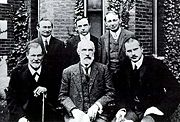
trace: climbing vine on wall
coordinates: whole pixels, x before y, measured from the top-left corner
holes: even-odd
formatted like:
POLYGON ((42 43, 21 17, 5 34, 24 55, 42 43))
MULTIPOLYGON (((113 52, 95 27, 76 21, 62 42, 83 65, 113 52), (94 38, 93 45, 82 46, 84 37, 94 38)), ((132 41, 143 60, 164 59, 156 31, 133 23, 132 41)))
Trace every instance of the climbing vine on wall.
POLYGON ((80 17, 84 16, 84 5, 83 0, 76 0, 75 7, 75 11, 74 9, 75 15, 75 22, 77 18, 80 17))
POLYGON ((13 69, 19 65, 20 65, 20 62, 24 60, 25 56, 25 50, 26 44, 28 41, 29 37, 28 30, 29 16, 26 6, 25 8, 25 4, 22 2, 19 8, 16 12, 13 17, 14 33, 14 40, 15 42, 14 47, 11 52, 9 56, 8 57, 7 61, 8 67, 8 74, 10 74, 13 69))
POLYGON ((121 22, 122 27, 126 28, 127 30, 129 26, 128 24, 130 15, 129 11, 134 7, 134 0, 108 0, 108 5, 107 9, 111 11, 114 11, 120 14, 121 15, 122 23, 121 22))
MULTIPOLYGON (((112 11, 116 11, 117 12, 121 15, 122 23, 121 23, 124 28, 128 29, 129 16, 130 16, 129 12, 134 6, 134 0, 108 0, 108 5, 107 9, 112 11)), ((75 19, 76 21, 77 17, 81 17, 84 16, 84 7, 83 0, 76 0, 75 7, 75 19)))
POLYGON ((165 0, 163 4, 165 10, 164 17, 163 26, 165 42, 165 62, 169 67, 169 68, 173 73, 176 78, 180 83, 180 28, 179 30, 180 24, 180 4, 179 0, 165 0))

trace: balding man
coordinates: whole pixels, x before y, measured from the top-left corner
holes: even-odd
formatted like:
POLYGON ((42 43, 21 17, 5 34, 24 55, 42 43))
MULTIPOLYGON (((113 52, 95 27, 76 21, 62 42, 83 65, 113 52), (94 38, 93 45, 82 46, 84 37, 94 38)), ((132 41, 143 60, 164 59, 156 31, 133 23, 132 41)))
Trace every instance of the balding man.
POLYGON ((29 63, 21 67, 17 67, 17 68, 13 70, 10 80, 8 88, 7 97, 7 101, 9 113, 9 122, 25 122, 26 119, 26 122, 37 122, 41 121, 42 101, 42 93, 46 93, 48 91, 46 86, 47 80, 43 77, 46 75, 42 67, 43 53, 41 45, 33 42, 34 43, 29 43, 28 46, 26 55, 29 63))
POLYGON ((112 102, 114 97, 114 89, 112 85, 111 78, 109 74, 107 66, 104 65, 96 62, 94 62, 94 57, 95 47, 93 42, 89 41, 80 41, 78 44, 77 52, 80 58, 80 62, 71 66, 67 68, 63 71, 62 81, 59 98, 59 102, 63 104, 66 109, 68 113, 65 117, 65 121, 68 122, 69 120, 81 122, 80 121, 86 121, 82 119, 85 117, 91 121, 96 122, 106 122, 110 120, 108 120, 107 107, 108 103, 112 102))

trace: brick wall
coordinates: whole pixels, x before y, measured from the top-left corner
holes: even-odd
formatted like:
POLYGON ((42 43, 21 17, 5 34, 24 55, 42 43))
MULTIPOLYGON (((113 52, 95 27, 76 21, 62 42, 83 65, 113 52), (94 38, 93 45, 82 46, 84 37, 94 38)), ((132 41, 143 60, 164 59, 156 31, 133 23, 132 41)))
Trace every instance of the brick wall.
POLYGON ((40 6, 39 13, 40 13, 39 17, 41 18, 45 17, 51 19, 54 24, 53 35, 63 41, 66 41, 69 37, 68 32, 68 28, 72 29, 74 25, 74 12, 75 0, 39 0, 40 6))
MULTIPOLYGON (((74 12, 75 0, 39 0, 39 18, 46 17, 50 19, 51 19, 54 24, 53 35, 63 41, 66 41, 69 37, 68 32, 68 28, 71 32, 74 26, 74 12)), ((129 30, 133 31, 142 42, 144 47, 144 52, 149 55, 152 54, 153 47, 152 26, 153 28, 152 19, 152 1, 150 0, 136 0, 135 2, 135 6, 130 12, 129 30)), ((20 0, 8 0, 8 4, 0 4, 0 16, 0 20, 7 20, 8 22, 8 39, 0 39, 0 55, 4 55, 9 54, 9 52, 13 47, 14 42, 13 39, 13 31, 12 20, 11 18, 14 12, 18 9, 20 0)), ((37 37, 37 33, 36 26, 38 18, 38 5, 37 0, 24 0, 27 2, 30 13, 31 11, 30 27, 31 31, 30 32, 32 39, 36 37, 37 37)))
POLYGON ((38 0, 25 0, 25 5, 26 5, 28 9, 28 13, 30 14, 29 23, 29 28, 30 40, 31 40, 38 37, 38 32, 36 28, 36 26, 38 22, 38 0))
POLYGON ((3 55, 8 55, 14 46, 14 44, 13 37, 14 39, 13 30, 13 25, 12 18, 14 13, 19 7, 20 0, 8 0, 7 3, 8 4, 1 4, 0 2, 0 20, 7 20, 7 39, 0 39, 0 56, 3 55))
POLYGON ((135 10, 135 33, 138 39, 142 42, 144 49, 144 53, 147 55, 151 55, 153 51, 153 28, 152 30, 153 26, 153 22, 152 24, 153 19, 152 8, 153 8, 152 4, 153 6, 152 0, 136 0, 135 7, 136 7, 135 10))

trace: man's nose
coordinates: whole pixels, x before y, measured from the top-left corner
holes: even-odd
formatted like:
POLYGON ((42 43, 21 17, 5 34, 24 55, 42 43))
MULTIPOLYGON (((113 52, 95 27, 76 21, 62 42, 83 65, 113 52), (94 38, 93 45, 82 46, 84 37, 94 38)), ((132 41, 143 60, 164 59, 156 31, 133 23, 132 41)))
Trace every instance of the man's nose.
POLYGON ((89 55, 89 51, 86 51, 85 54, 88 55, 89 55))
POLYGON ((135 55, 135 51, 132 51, 132 55, 135 55))
POLYGON ((48 27, 44 29, 47 31, 50 31, 51 29, 52 28, 48 27))
POLYGON ((83 32, 85 29, 86 28, 82 28, 83 32))
POLYGON ((38 56, 34 56, 34 60, 38 60, 39 59, 38 56))

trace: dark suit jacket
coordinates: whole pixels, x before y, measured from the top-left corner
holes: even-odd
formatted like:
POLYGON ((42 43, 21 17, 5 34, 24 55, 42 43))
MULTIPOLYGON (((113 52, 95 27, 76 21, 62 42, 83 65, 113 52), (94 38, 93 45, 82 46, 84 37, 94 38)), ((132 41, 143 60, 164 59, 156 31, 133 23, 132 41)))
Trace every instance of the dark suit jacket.
POLYGON ((28 117, 28 119, 32 119, 41 120, 41 114, 42 100, 42 96, 37 97, 34 97, 33 91, 38 87, 36 86, 41 86, 46 87, 46 81, 43 76, 45 72, 42 70, 37 83, 36 82, 33 77, 29 70, 27 65, 26 65, 22 67, 19 67, 12 72, 11 77, 9 84, 7 96, 7 101, 8 109, 10 114, 9 119, 10 121, 14 122, 18 121, 18 119, 24 116, 28 117))
MULTIPOLYGON (((81 110, 83 109, 83 105, 82 86, 82 81, 86 80, 81 67, 80 68, 80 63, 79 63, 69 67, 63 71, 62 85, 61 86, 59 98, 60 101, 64 106, 69 114, 70 115, 71 115, 70 111, 74 108, 76 107, 81 110)), ((108 103, 112 102, 114 98, 114 89, 111 82, 111 76, 109 75, 107 67, 105 65, 98 63, 94 63, 93 62, 90 76, 89 87, 90 105, 93 105, 96 101, 100 102, 104 109, 106 107, 108 103)), ((103 109, 105 113, 106 110, 103 109)))
MULTIPOLYGON (((103 35, 101 36, 98 42, 98 62, 100 62, 107 65, 109 67, 110 51, 110 31, 108 31, 103 35)), ((134 33, 125 29, 124 30, 122 27, 121 32, 118 38, 119 46, 119 61, 122 61, 124 59, 125 55, 124 51, 123 46, 124 41, 128 38, 134 36, 134 33)))
MULTIPOLYGON (((42 65, 43 65, 46 72, 46 76, 45 76, 48 82, 48 90, 47 97, 50 103, 55 107, 57 106, 57 101, 60 87, 62 74, 63 69, 66 67, 66 60, 67 56, 65 54, 65 44, 61 41, 57 39, 52 36, 50 40, 49 46, 49 50, 48 51, 45 55, 43 59, 43 61, 42 65)), ((32 41, 40 43, 42 46, 45 52, 43 42, 41 37, 40 37, 35 39, 32 41)))
POLYGON ((125 60, 119 73, 119 82, 114 86, 117 86, 117 94, 118 102, 116 103, 125 103, 117 106, 121 107, 119 108, 124 107, 120 105, 125 105, 125 107, 131 109, 132 111, 137 103, 134 102, 134 97, 135 97, 134 93, 136 92, 138 93, 138 97, 140 101, 137 106, 140 106, 141 110, 140 111, 144 113, 146 109, 152 106, 154 106, 161 110, 165 115, 161 118, 161 122, 166 122, 166 120, 174 111, 179 103, 179 85, 168 69, 165 64, 163 64, 160 60, 150 57, 144 57, 143 62, 139 70, 140 71, 139 75, 140 79, 139 81, 141 85, 140 86, 138 90, 138 92, 133 90, 134 85, 133 84, 134 81, 131 80, 132 72, 132 66, 130 60, 128 59, 125 60))
MULTIPOLYGON (((80 41, 80 36, 78 35, 76 36, 74 36, 68 40, 67 41, 67 48, 66 46, 67 51, 65 52, 68 52, 69 56, 67 57, 71 57, 68 59, 70 60, 69 65, 69 66, 73 64, 78 63, 80 59, 79 60, 79 55, 77 53, 77 48, 78 44, 80 41)), ((98 58, 98 38, 97 38, 92 35, 90 35, 90 40, 94 43, 95 47, 95 60, 94 58, 95 62, 98 58)))

